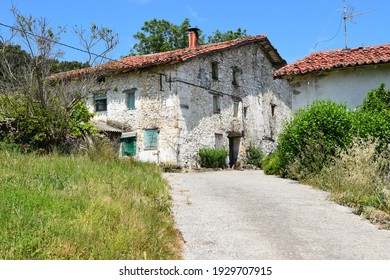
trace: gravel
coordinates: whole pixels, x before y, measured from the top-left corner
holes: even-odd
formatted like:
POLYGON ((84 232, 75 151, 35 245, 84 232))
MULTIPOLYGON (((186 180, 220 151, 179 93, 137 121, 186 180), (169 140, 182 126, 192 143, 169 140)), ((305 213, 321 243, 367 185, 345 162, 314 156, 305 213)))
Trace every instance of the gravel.
POLYGON ((364 260, 390 259, 390 231, 380 230, 368 221, 352 213, 351 209, 337 204, 328 200, 328 193, 292 181, 271 176, 265 176, 263 171, 228 171, 193 173, 167 173, 163 175, 171 184, 174 203, 174 214, 177 226, 181 232, 185 241, 184 260, 235 260, 248 259, 281 260, 315 260, 319 259, 332 260, 342 259, 347 260, 353 259, 364 260))

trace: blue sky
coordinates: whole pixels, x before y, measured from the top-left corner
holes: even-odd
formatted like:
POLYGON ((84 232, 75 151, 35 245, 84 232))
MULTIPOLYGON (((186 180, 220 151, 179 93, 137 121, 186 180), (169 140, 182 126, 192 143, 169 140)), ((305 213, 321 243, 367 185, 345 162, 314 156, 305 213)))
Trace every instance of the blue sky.
MULTIPOLYGON (((92 22, 112 29, 119 34, 120 45, 108 56, 115 59, 128 54, 133 45, 137 42, 132 36, 139 31, 145 22, 154 18, 167 20, 179 25, 185 18, 189 18, 192 26, 196 26, 203 30, 204 34, 209 35, 217 29, 222 31, 235 30, 239 27, 246 29, 248 35, 266 34, 274 46, 288 63, 304 57, 314 51, 344 48, 344 34, 342 20, 343 0, 272 0, 242 0, 238 1, 222 0, 115 0, 108 1, 76 0, 57 1, 50 0, 0 0, 0 23, 12 24, 13 20, 9 9, 12 3, 24 14, 48 19, 52 26, 67 26, 68 32, 61 38, 63 43, 78 46, 78 42, 71 30, 74 25, 88 27, 92 22)), ((353 13, 359 13, 370 9, 375 11, 353 18, 354 23, 348 23, 348 47, 366 46, 390 43, 390 18, 388 14, 390 7, 390 0, 347 0, 347 5, 354 8, 353 13)), ((86 61, 85 56, 81 53, 64 48, 65 54, 64 59, 86 61)), ((5 28, 0 26, 0 34, 6 34, 5 28)))

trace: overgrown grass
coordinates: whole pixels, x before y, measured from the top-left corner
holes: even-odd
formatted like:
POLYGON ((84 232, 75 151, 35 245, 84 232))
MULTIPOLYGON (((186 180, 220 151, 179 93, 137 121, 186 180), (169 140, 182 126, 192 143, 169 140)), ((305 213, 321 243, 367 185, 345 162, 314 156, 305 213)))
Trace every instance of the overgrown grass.
POLYGON ((179 259, 181 254, 180 243, 171 214, 171 201, 168 184, 161 176, 161 171, 157 166, 132 160, 121 160, 109 157, 97 160, 94 156, 65 156, 54 155, 40 156, 31 154, 23 155, 10 151, 0 150, 0 259, 179 259))
POLYGON ((318 173, 310 177, 306 177, 305 182, 325 190, 331 192, 331 198, 341 204, 349 206, 354 208, 357 214, 362 214, 373 221, 379 222, 390 229, 390 194, 389 163, 390 159, 387 151, 378 154, 376 150, 378 146, 378 141, 372 138, 364 140, 355 139, 349 149, 345 150, 340 150, 337 156, 324 168, 318 173))

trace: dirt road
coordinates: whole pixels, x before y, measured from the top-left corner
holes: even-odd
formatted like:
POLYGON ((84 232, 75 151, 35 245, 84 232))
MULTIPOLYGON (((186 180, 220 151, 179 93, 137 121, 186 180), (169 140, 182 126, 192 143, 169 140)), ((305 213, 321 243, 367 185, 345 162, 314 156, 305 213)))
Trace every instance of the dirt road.
POLYGON ((390 260, 390 231, 381 230, 360 217, 353 214, 349 208, 338 205, 328 200, 327 193, 292 181, 264 175, 262 171, 220 171, 220 172, 164 174, 172 186, 172 195, 174 199, 174 212, 177 225, 185 241, 185 259, 223 260, 240 259, 326 259, 330 260, 339 259, 385 259, 390 260))

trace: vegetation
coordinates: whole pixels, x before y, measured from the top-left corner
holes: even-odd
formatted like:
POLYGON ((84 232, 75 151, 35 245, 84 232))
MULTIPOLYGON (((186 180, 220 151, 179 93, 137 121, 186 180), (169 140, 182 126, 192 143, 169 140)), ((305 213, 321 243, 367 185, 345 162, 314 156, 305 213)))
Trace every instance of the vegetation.
MULTIPOLYGON (((132 36, 140 42, 135 44, 130 52, 130 55, 134 55, 139 54, 139 55, 163 52, 172 50, 185 48, 188 47, 188 38, 187 31, 191 26, 190 21, 187 17, 180 25, 176 25, 166 20, 161 20, 155 19, 145 22, 141 29, 141 31, 132 36)), ((238 27, 237 31, 232 31, 222 32, 218 30, 214 31, 212 35, 208 36, 206 40, 200 29, 198 36, 199 44, 208 43, 213 43, 227 41, 248 36, 245 31, 238 27)))
POLYGON ((200 161, 201 166, 207 168, 221 168, 225 167, 225 164, 226 158, 228 154, 227 150, 223 148, 202 148, 204 149, 200 149, 199 153, 200 161))
POLYGON ((374 138, 360 139, 355 138, 350 148, 343 150, 340 149, 337 154, 324 169, 320 172, 305 180, 305 182, 324 190, 331 192, 331 198, 341 204, 349 206, 354 208, 357 214, 362 214, 373 221, 377 222, 390 229, 390 182, 388 177, 390 157, 389 151, 377 152, 378 142, 374 138))
POLYGON ((389 199, 390 189, 389 172, 390 152, 388 148, 390 133, 390 92, 383 84, 378 88, 369 92, 363 104, 353 111, 349 110, 344 104, 337 104, 330 101, 317 101, 304 109, 298 110, 291 121, 287 123, 279 137, 277 149, 263 160, 263 168, 266 174, 274 174, 302 181, 332 192, 332 196, 336 201, 356 208, 358 213, 362 213, 372 219, 378 220, 378 215, 382 217, 382 222, 390 224, 390 208, 389 199))
POLYGON ((273 167, 277 174, 284 176, 288 176, 288 166, 295 161, 301 162, 303 168, 321 170, 322 166, 326 163, 329 157, 334 155, 338 146, 347 147, 351 141, 353 124, 352 123, 353 116, 344 104, 338 104, 328 101, 318 100, 308 107, 297 111, 291 121, 286 124, 278 139, 278 152, 270 156, 279 158, 272 161, 279 163, 273 167), (315 144, 318 146, 318 153, 314 148, 309 151, 305 148, 315 144), (315 158, 315 161, 303 161, 309 157, 315 158), (311 154, 314 150, 315 154, 311 154))
POLYGON ((261 149, 254 146, 255 145, 250 145, 250 146, 247 152, 247 164, 250 164, 260 168, 262 167, 262 164, 264 155, 261 149))
POLYGON ((78 140, 85 134, 92 132, 92 125, 88 122, 92 116, 86 109, 84 102, 96 80, 96 76, 89 75, 72 82, 65 79, 50 79, 49 76, 56 72, 96 64, 98 59, 116 46, 118 37, 110 30, 106 28, 100 28, 92 24, 89 32, 81 28, 74 29, 84 48, 90 55, 90 60, 85 64, 74 62, 59 62, 62 52, 57 50, 61 34, 66 31, 62 28, 52 29, 45 18, 36 19, 29 16, 23 16, 14 6, 11 10, 15 20, 14 28, 10 30, 8 38, 2 36, 0 42, 0 119, 12 120, 2 134, 1 138, 9 142, 28 145, 34 149, 44 149, 53 150, 59 147, 66 147, 67 143, 78 140), (101 56, 91 57, 92 47, 103 44, 101 56), (15 42, 21 43, 21 46, 15 44, 15 42))
POLYGON ((0 230, 0 259, 175 259, 180 258, 180 242, 174 226, 171 210, 171 201, 168 184, 162 179, 160 169, 156 165, 129 160, 119 160, 106 145, 89 151, 85 156, 61 156, 54 154, 42 156, 32 153, 23 155, 14 151, 18 146, 0 143, 0 230))

